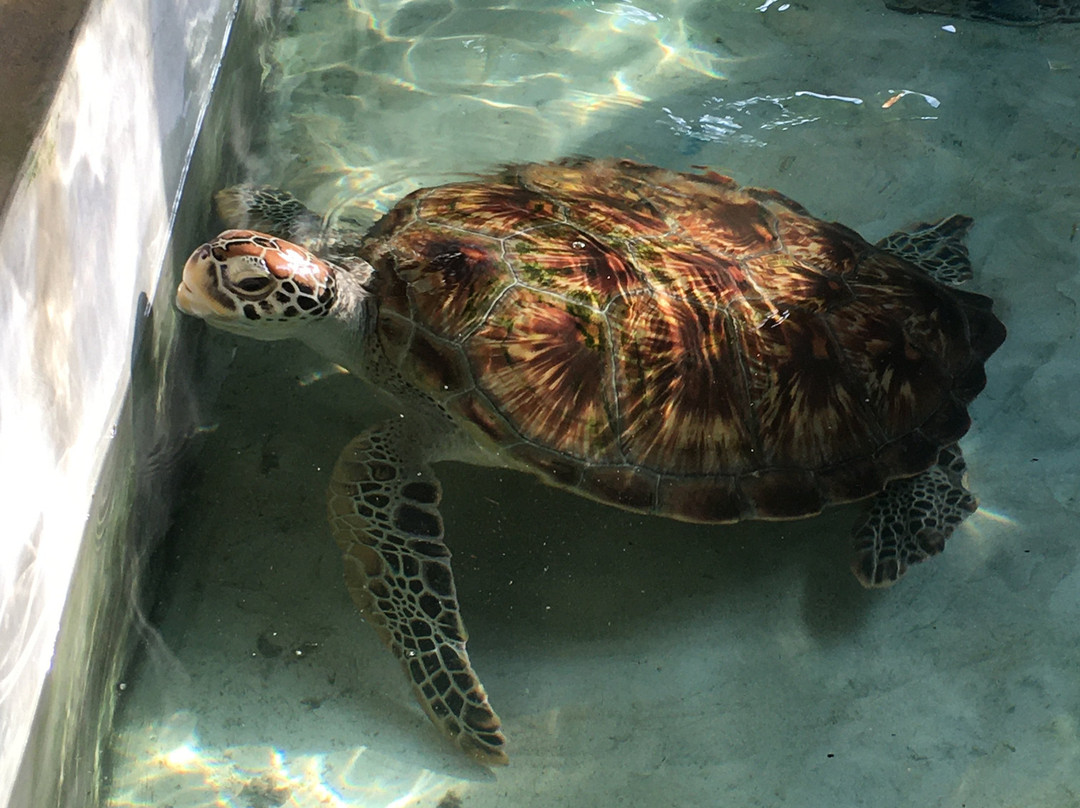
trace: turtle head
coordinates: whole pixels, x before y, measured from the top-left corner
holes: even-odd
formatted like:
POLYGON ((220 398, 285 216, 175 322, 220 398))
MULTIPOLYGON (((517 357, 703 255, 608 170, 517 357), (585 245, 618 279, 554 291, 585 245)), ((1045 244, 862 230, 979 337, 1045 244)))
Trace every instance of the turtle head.
POLYGON ((184 266, 183 277, 176 294, 176 304, 182 312, 201 318, 212 326, 256 339, 273 340, 294 337, 304 339, 313 321, 324 321, 333 311, 339 296, 337 269, 301 246, 261 233, 245 230, 227 230, 194 251, 184 266))

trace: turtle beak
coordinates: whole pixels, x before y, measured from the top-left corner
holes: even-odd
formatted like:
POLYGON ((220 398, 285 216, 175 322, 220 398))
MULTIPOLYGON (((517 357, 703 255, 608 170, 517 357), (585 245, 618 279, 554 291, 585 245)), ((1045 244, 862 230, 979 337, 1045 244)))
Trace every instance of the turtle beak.
POLYGON ((212 270, 212 259, 209 244, 204 244, 194 251, 185 264, 181 280, 176 292, 176 305, 183 313, 204 319, 218 317, 226 313, 217 301, 217 297, 214 293, 215 276, 212 270))
POLYGON ((199 301, 191 290, 183 280, 177 288, 175 301, 178 309, 186 314, 198 317, 203 317, 207 312, 200 307, 199 301))

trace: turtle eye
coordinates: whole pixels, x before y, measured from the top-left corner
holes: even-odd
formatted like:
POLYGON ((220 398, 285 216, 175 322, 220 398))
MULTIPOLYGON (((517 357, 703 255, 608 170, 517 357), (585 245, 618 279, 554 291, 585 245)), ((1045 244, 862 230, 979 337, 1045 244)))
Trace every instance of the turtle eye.
POLYGON ((269 287, 273 282, 270 278, 263 276, 248 276, 235 281, 235 286, 240 290, 246 293, 255 294, 263 291, 269 287))

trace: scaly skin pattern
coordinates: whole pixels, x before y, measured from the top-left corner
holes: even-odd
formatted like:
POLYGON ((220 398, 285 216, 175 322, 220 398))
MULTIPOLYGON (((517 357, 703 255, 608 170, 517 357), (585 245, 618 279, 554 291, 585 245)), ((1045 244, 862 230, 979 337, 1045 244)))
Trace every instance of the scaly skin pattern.
POLYGON ((336 283, 333 272, 324 262, 302 247, 273 236, 246 230, 226 230, 195 252, 189 260, 184 279, 178 291, 178 305, 185 310, 194 304, 199 310, 187 312, 207 318, 216 325, 227 325, 239 316, 248 322, 278 323, 284 324, 304 318, 326 317, 334 297, 336 283), (196 291, 210 299, 214 306, 198 306, 196 291), (272 275, 266 268, 273 267, 272 275))
POLYGON ((485 763, 506 763, 505 740, 498 717, 491 708, 486 691, 473 670, 466 649, 467 634, 459 610, 448 547, 444 544, 442 520, 438 510, 442 489, 412 436, 404 433, 401 423, 393 421, 357 436, 342 453, 335 467, 328 500, 329 522, 344 556, 346 584, 355 603, 401 663, 417 698, 433 722, 470 755, 485 763))

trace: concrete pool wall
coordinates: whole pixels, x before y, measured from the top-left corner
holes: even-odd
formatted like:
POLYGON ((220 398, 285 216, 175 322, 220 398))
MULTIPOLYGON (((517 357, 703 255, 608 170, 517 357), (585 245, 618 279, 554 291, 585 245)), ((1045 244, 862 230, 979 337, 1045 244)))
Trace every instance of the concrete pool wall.
POLYGON ((0 507, 4 517, 0 555, 0 806, 96 805, 101 766, 100 742, 123 691, 123 672, 139 634, 141 566, 167 522, 169 486, 184 439, 198 429, 187 371, 199 357, 181 355, 175 347, 171 291, 175 261, 169 238, 176 228, 180 196, 215 82, 228 87, 234 79, 218 72, 239 4, 232 0, 95 0, 86 8, 48 111, 7 198, 0 227, 0 507))

